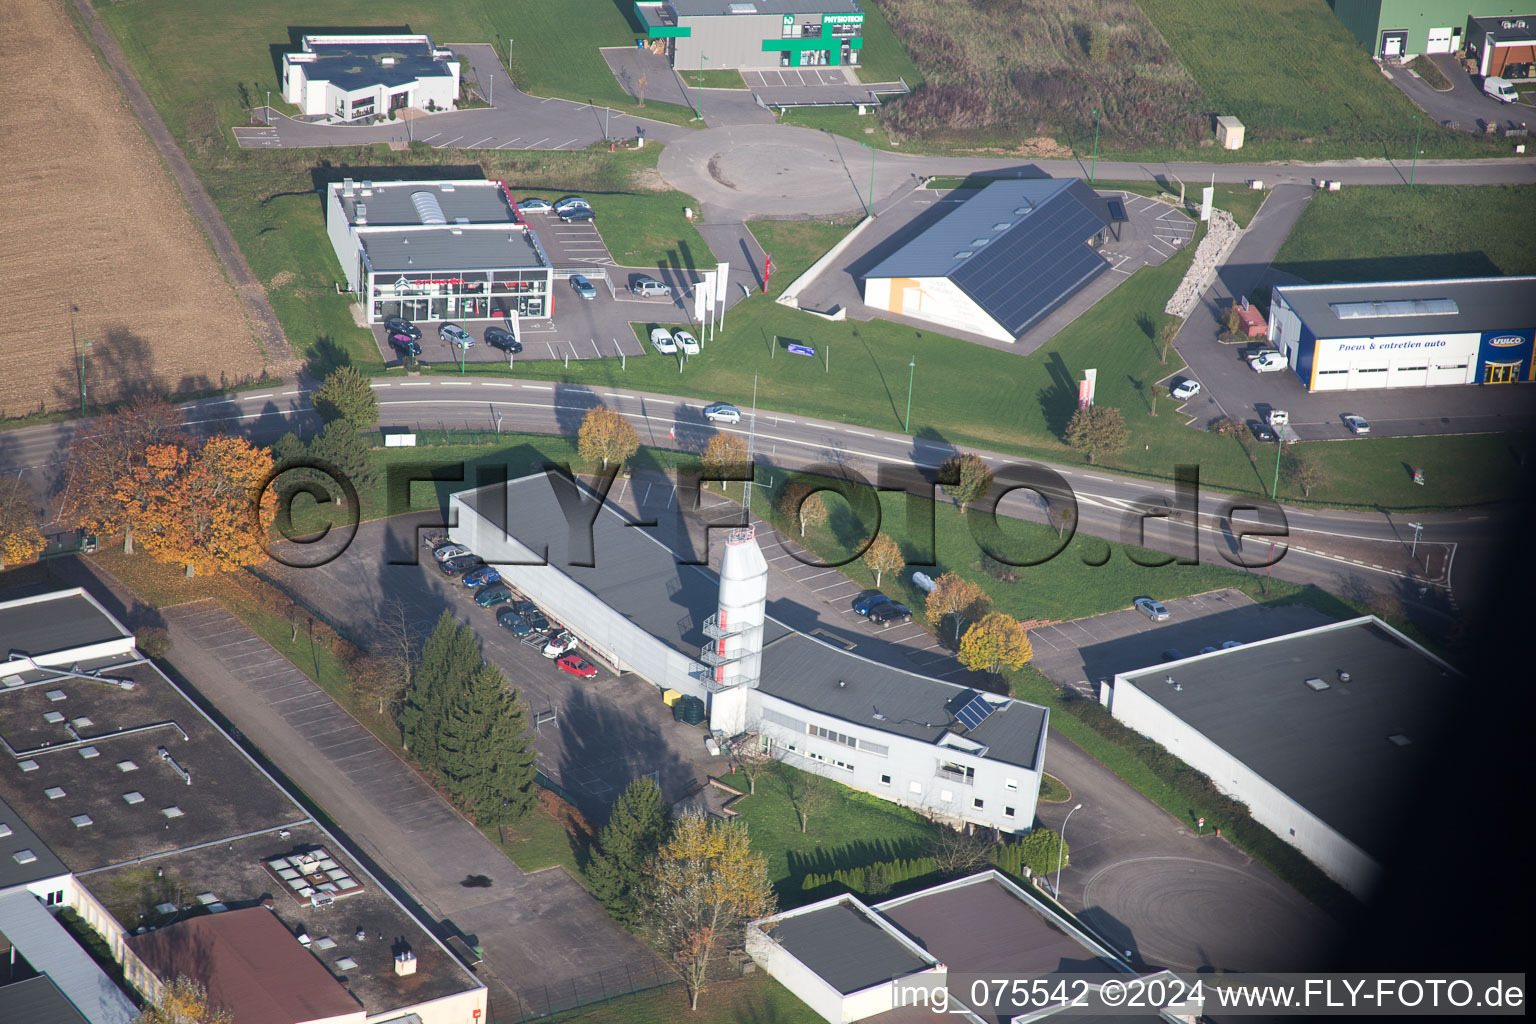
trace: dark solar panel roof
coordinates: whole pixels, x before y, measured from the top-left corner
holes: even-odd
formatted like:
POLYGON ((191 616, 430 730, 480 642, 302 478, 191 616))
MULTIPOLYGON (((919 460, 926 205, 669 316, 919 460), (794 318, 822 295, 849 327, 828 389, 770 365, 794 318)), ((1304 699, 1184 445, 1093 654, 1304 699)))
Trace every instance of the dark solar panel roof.
POLYGON ((394 40, 380 43, 358 42, 308 42, 307 49, 318 57, 304 65, 306 77, 312 81, 328 81, 338 88, 351 92, 375 86, 394 88, 411 84, 421 78, 450 76, 451 72, 445 62, 435 59, 433 46, 427 41, 394 40))
POLYGON ((1017 336, 1110 266, 1087 242, 1111 223, 1104 200, 1079 179, 1030 179, 993 182, 875 267, 867 277, 947 277, 1004 328, 1017 336))
POLYGON ((779 920, 769 933, 781 946, 842 994, 854 993, 928 968, 930 963, 887 932, 870 916, 845 901, 779 920))

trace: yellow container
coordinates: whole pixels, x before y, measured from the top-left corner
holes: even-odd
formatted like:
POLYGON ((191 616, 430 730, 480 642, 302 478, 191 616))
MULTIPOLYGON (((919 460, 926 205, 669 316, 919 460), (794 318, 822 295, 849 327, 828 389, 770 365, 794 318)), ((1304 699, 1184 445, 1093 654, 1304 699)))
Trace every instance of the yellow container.
POLYGON ((681 692, 674 689, 668 689, 663 691, 663 699, 665 704, 669 707, 674 706, 677 700, 682 696, 681 692))

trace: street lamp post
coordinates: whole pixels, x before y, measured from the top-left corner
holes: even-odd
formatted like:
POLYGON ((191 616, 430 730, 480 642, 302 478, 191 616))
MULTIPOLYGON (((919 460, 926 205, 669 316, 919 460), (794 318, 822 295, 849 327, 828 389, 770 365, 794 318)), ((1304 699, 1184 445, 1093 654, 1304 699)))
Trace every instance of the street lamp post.
POLYGON ((1099 110, 1096 108, 1092 111, 1095 119, 1095 125, 1093 151, 1090 173, 1090 183, 1094 182, 1096 175, 1096 163, 1097 147, 1099 136, 1100 115, 1099 110))
POLYGON ((910 433, 910 416, 913 393, 913 386, 915 378, 915 354, 909 364, 909 392, 905 418, 904 421, 904 432, 910 433))
POLYGON ((1271 501, 1275 500, 1278 486, 1278 478, 1280 470, 1281 455, 1283 450, 1283 439, 1277 434, 1275 441, 1277 450, 1271 496, 1271 501))
POLYGON ((1411 557, 1416 559, 1416 549, 1423 527, 1422 523, 1409 523, 1408 525, 1414 530, 1411 551, 1411 557))
POLYGON ((1416 134, 1410 174, 1410 188, 1413 188, 1416 175, 1416 162, 1419 151, 1422 126, 1422 121, 1419 115, 1412 115, 1416 125, 1416 134))
POLYGON ((700 67, 699 72, 697 112, 699 121, 703 122, 702 101, 703 73, 704 67, 704 63, 708 56, 700 53, 700 67))
POLYGON ((1072 814, 1077 810, 1082 809, 1083 804, 1079 803, 1073 807, 1064 820, 1059 836, 1060 840, 1058 846, 1058 866, 1056 875, 1055 894, 1057 901, 1060 902, 1060 881, 1065 845, 1065 830, 1072 814))
POLYGON ((871 155, 870 183, 869 190, 868 213, 871 218, 875 217, 874 204, 875 156, 875 150, 871 143, 864 143, 869 150, 871 155))
POLYGON ((271 91, 269 88, 266 92, 266 106, 264 111, 265 115, 264 119, 267 126, 270 126, 270 99, 271 91))

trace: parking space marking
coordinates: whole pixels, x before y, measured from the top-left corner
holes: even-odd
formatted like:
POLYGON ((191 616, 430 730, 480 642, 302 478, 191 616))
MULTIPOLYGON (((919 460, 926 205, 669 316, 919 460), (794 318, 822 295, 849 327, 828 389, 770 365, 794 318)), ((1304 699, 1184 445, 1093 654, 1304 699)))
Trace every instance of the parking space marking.
POLYGON ((498 149, 503 149, 520 140, 520 136, 507 141, 496 147, 498 149))
POLYGON ((535 148, 543 143, 548 141, 549 137, 545 137, 537 142, 520 148, 525 149, 525 150, 535 148))
POLYGON ((440 150, 452 145, 456 142, 460 141, 464 136, 461 136, 439 145, 435 146, 432 148, 440 150))

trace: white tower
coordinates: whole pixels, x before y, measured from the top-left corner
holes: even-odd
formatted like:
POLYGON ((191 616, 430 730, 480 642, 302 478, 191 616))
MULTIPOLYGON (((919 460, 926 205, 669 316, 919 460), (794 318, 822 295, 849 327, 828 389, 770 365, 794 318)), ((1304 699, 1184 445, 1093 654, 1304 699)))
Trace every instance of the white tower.
POLYGON ((767 591, 767 564, 755 537, 755 528, 750 525, 733 530, 728 534, 721 567, 718 612, 705 621, 703 631, 712 641, 701 649, 701 659, 710 671, 705 684, 711 696, 710 725, 729 736, 745 731, 747 691, 757 686, 760 673, 767 591))

